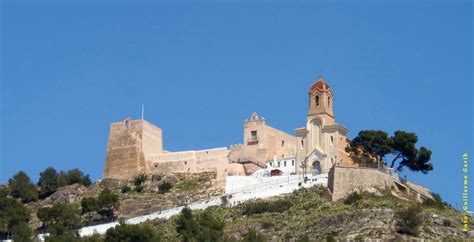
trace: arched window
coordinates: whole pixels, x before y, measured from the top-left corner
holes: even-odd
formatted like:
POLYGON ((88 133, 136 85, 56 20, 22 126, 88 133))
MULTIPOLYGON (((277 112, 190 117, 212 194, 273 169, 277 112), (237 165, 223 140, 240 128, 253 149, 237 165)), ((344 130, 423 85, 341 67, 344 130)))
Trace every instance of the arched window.
POLYGON ((331 99, 332 98, 328 97, 328 107, 330 107, 331 103, 331 99))
POLYGON ((334 143, 334 139, 333 136, 330 136, 331 145, 335 144, 334 143))
POLYGON ((317 175, 321 174, 321 166, 319 161, 315 161, 314 163, 313 161, 312 168, 313 168, 312 171, 312 175, 317 175))
POLYGON ((318 94, 315 98, 316 105, 318 106, 319 104, 319 98, 318 94))

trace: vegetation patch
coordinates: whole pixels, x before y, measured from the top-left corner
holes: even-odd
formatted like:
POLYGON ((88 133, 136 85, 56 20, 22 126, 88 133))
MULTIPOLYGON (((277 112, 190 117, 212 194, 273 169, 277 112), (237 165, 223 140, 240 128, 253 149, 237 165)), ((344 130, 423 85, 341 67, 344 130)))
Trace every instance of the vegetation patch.
POLYGON ((398 211, 396 215, 398 219, 398 225, 397 232, 413 236, 417 236, 419 233, 419 229, 422 224, 422 208, 418 204, 399 211, 398 211))
POLYGON ((360 201, 362 200, 362 195, 360 193, 356 192, 351 192, 353 193, 348 194, 346 198, 345 198, 343 203, 347 205, 351 205, 355 204, 360 201))
POLYGON ((161 194, 166 193, 170 191, 172 187, 171 183, 164 181, 166 182, 162 182, 159 186, 158 185, 159 191, 161 194))
POLYGON ((263 213, 275 212, 280 213, 285 211, 289 209, 292 205, 291 201, 284 199, 280 200, 270 201, 258 200, 251 202, 245 203, 242 210, 242 215, 262 214, 263 213))

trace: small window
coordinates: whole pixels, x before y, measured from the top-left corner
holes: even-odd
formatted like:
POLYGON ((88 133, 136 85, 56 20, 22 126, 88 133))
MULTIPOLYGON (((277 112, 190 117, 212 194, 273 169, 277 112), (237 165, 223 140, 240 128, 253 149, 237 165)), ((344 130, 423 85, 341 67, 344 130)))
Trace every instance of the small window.
POLYGON ((304 140, 301 140, 301 147, 303 150, 304 146, 304 140))
POLYGON ((284 147, 285 141, 283 139, 281 142, 281 147, 284 147))
POLYGON ((295 166, 295 162, 296 161, 292 160, 292 166, 295 166))
POLYGON ((329 108, 331 104, 331 100, 329 96, 328 98, 328 106, 329 108))
POLYGON ((318 94, 315 98, 316 105, 319 106, 319 97, 318 94))
POLYGON ((288 166, 287 165, 287 162, 285 160, 284 162, 284 167, 288 166))
POLYGON ((269 163, 270 167, 274 166, 273 165, 272 162, 269 163))
POLYGON ((334 145, 334 140, 333 136, 330 137, 331 143, 331 145, 334 145))
POLYGON ((280 167, 281 163, 279 161, 278 163, 278 167, 280 167))
POLYGON ((252 141, 257 141, 258 137, 257 139, 257 131, 251 131, 251 137, 252 141))

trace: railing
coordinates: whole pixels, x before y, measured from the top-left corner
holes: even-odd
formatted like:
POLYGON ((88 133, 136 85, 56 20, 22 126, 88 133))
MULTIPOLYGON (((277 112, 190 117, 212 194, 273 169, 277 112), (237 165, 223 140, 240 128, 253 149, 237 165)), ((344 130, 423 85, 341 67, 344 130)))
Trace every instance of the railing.
MULTIPOLYGON (((298 184, 303 182, 303 177, 299 176, 288 176, 283 178, 264 182, 242 187, 236 188, 231 188, 230 191, 226 191, 225 193, 227 194, 231 194, 251 192, 268 189, 282 187, 283 185, 287 185, 298 184)), ((307 179, 308 181, 313 182, 324 179, 327 179, 327 174, 321 174, 323 175, 318 175, 313 177, 312 175, 309 175, 309 179, 307 179)))
POLYGON ((281 185, 300 182, 299 181, 299 179, 292 179, 291 180, 289 176, 287 178, 270 181, 266 181, 263 183, 259 183, 251 185, 238 188, 231 188, 231 190, 230 191, 226 191, 227 194, 231 194, 249 192, 266 189, 269 188, 277 187, 281 185))

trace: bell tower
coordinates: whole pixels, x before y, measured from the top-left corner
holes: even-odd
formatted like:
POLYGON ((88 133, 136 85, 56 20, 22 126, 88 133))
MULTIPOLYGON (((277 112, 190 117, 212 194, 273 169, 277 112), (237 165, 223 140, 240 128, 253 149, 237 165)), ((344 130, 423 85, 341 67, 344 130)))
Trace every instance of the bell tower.
POLYGON ((333 97, 332 91, 330 86, 326 82, 321 75, 318 80, 313 84, 309 92, 309 111, 308 116, 316 115, 321 114, 326 114, 334 118, 332 101, 333 97))

